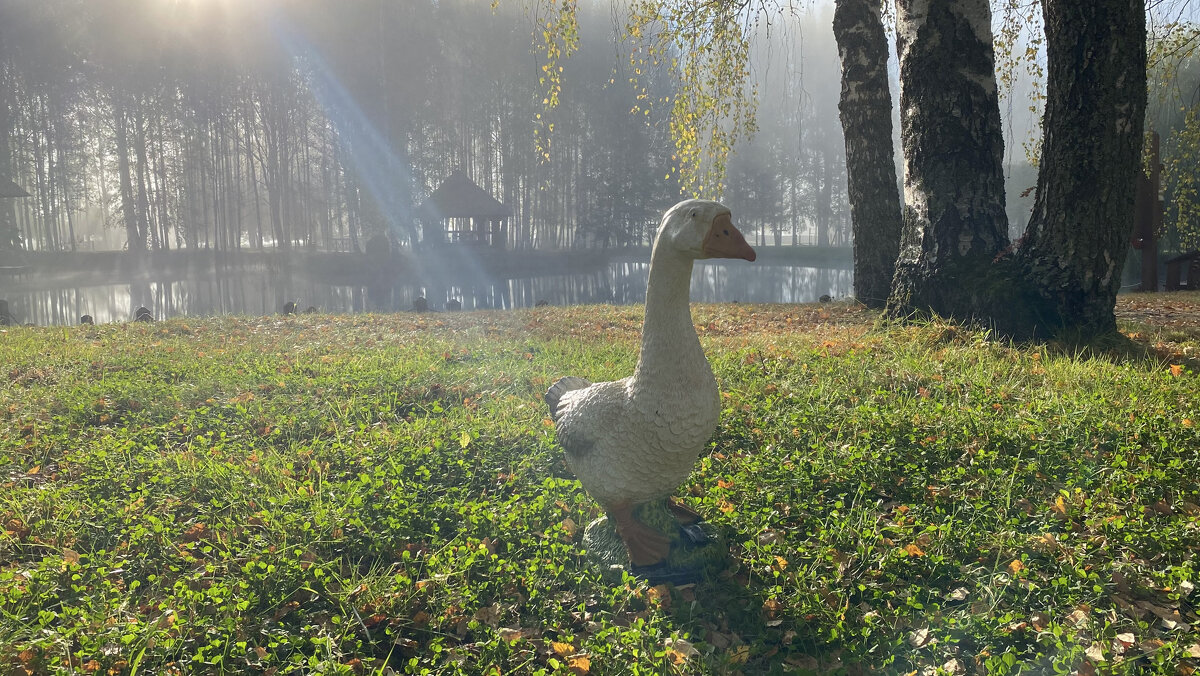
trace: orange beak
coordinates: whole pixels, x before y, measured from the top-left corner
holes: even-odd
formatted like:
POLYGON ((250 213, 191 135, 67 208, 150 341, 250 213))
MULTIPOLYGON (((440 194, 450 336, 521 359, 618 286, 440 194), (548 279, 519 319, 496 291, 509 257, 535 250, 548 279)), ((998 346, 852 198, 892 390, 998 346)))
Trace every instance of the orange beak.
POLYGON ((705 256, 709 258, 738 258, 753 262, 756 258, 756 252, 746 241, 742 233, 733 225, 729 214, 722 214, 715 218, 709 231, 703 240, 702 249, 705 256))

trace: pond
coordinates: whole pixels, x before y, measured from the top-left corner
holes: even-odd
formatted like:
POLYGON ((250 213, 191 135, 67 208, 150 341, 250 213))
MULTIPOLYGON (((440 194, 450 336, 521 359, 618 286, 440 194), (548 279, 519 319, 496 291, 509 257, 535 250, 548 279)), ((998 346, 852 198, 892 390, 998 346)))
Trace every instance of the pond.
MULTIPOLYGON (((0 288, 0 298, 9 301, 9 312, 17 322, 41 325, 75 325, 82 315, 91 315, 96 323, 131 321, 138 306, 149 308, 156 319, 225 314, 262 315, 279 313, 287 301, 296 303, 298 312, 310 307, 324 313, 385 312, 412 310, 420 297, 427 299, 429 310, 463 309, 508 309, 534 306, 543 302, 552 305, 605 304, 634 304, 644 302, 648 263, 613 262, 598 270, 586 273, 518 276, 510 279, 488 279, 478 275, 434 286, 403 284, 381 288, 331 284, 310 279, 302 274, 261 270, 183 279, 157 280, 150 276, 136 282, 65 288, 48 283, 40 289, 36 279, 25 281, 26 291, 7 292, 0 288)), ((783 265, 755 265, 720 262, 697 262, 691 284, 693 302, 798 303, 817 301, 821 296, 846 297, 852 290, 851 270, 783 265)))

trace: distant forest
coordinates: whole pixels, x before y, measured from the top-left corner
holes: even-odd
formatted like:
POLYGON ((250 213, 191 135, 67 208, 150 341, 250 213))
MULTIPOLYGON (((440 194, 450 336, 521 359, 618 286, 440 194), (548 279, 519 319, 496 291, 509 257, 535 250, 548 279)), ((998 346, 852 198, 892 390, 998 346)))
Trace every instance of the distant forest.
MULTIPOLYGON (((397 243, 413 242, 413 210, 452 171, 459 168, 514 211, 507 232, 509 248, 609 247, 647 244, 662 210, 680 198, 663 104, 673 94, 670 73, 639 73, 643 94, 630 86, 629 46, 620 44, 620 21, 608 0, 580 3, 581 50, 566 61, 560 104, 548 109, 532 38, 535 20, 510 1, 493 10, 488 0, 372 0, 338 3, 316 0, 199 1, 182 0, 0 0, 0 177, 12 177, 31 197, 0 201, 0 246, 34 251, 304 248, 361 252, 370 238, 386 232, 397 243), (535 131, 552 125, 549 160, 535 150, 535 131)), ((756 77, 761 103, 756 134, 739 144, 729 164, 725 200, 754 244, 849 245, 843 140, 837 116, 838 64, 828 13, 808 13, 776 21, 756 44, 756 77)))

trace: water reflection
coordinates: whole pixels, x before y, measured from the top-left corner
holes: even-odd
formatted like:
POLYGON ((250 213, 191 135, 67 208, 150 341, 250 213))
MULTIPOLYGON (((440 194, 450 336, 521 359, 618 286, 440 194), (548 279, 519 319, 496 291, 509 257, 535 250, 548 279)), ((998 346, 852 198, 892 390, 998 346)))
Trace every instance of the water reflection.
MULTIPOLYGON (((287 301, 295 302, 299 311, 311 307, 326 313, 385 312, 410 310, 423 297, 431 310, 444 310, 456 300, 463 310, 531 307, 543 302, 553 305, 603 304, 630 304, 644 302, 648 263, 617 262, 591 274, 535 275, 503 280, 472 279, 457 285, 447 283, 425 286, 402 284, 391 287, 347 286, 317 282, 296 274, 249 272, 198 279, 156 281, 149 279, 134 283, 45 290, 7 294, 11 314, 21 323, 31 322, 38 325, 75 325, 83 314, 91 315, 96 323, 131 321, 138 306, 149 308, 155 318, 228 314, 263 315, 279 313, 287 301)), ((815 301, 824 294, 839 298, 850 294, 852 281, 850 270, 777 265, 753 265, 737 262, 703 262, 696 265, 692 280, 692 299, 697 302, 801 303, 815 301)))

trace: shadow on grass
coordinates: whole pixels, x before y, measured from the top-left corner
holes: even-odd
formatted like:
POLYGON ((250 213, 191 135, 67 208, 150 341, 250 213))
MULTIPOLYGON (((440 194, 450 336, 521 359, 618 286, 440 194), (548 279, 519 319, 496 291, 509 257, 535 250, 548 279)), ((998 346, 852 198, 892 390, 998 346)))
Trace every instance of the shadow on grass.
MULTIPOLYGON (((1172 349, 1160 342, 1151 342, 1152 337, 1143 332, 1133 332, 1134 337, 1118 332, 1098 336, 1064 335, 1046 344, 1047 351, 1053 355, 1086 359, 1103 359, 1115 364, 1130 364, 1160 370, 1171 365, 1178 365, 1200 374, 1200 355, 1189 355, 1172 349)), ((1200 342, 1200 335, 1193 337, 1200 342)))

